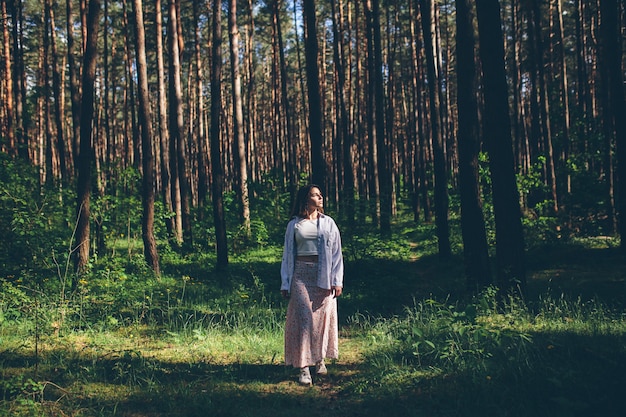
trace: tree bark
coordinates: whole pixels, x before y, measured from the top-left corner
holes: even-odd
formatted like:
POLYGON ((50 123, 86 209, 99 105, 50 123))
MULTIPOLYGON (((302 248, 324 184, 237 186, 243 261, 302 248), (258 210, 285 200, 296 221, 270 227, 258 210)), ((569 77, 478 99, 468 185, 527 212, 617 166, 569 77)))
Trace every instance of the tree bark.
POLYGON ((435 179, 434 189, 435 209, 435 220, 437 227, 438 247, 439 255, 445 259, 451 256, 450 238, 448 221, 449 211, 448 181, 447 168, 442 132, 441 115, 440 70, 437 57, 440 46, 437 41, 436 32, 436 14, 433 0, 420 0, 420 5, 427 65, 427 72, 429 87, 430 120, 433 149, 433 156, 435 179))
POLYGON ((48 21, 50 32, 50 46, 52 77, 52 90, 55 98, 53 111, 56 128, 56 152, 60 179, 61 183, 68 182, 69 178, 69 172, 66 154, 66 147, 64 131, 65 131, 65 126, 63 114, 64 102, 63 86, 62 77, 57 60, 58 60, 56 28, 53 8, 49 0, 46 1, 48 16, 48 21))
POLYGON ((489 163, 491 174, 496 232, 497 283, 501 290, 507 292, 524 292, 526 284, 524 256, 524 240, 519 202, 519 195, 517 187, 513 160, 511 130, 504 56, 503 35, 501 27, 499 0, 479 0, 476 4, 479 32, 479 48, 483 72, 484 100, 485 112, 483 122, 483 130, 489 154, 489 163))
POLYGON ((305 44, 305 62, 309 108, 309 137, 311 153, 311 163, 312 167, 311 178, 312 182, 322 187, 326 187, 326 163, 324 153, 324 145, 322 107, 319 78, 318 57, 319 48, 317 36, 316 9, 314 0, 303 0, 303 14, 305 30, 304 42, 305 44))
POLYGON ((392 182, 390 162, 391 149, 387 142, 385 123, 385 114, 384 109, 385 103, 383 76, 383 66, 382 47, 380 27, 380 0, 369 0, 371 3, 371 17, 373 40, 373 57, 372 78, 369 82, 373 82, 374 88, 373 94, 375 116, 374 121, 375 138, 377 151, 377 159, 380 193, 380 231, 383 236, 388 237, 391 235, 392 195, 392 182))
POLYGON ((13 87, 13 74, 11 66, 11 52, 10 47, 11 43, 8 28, 8 22, 6 0, 3 0, 1 4, 1 22, 3 34, 3 40, 4 78, 2 82, 4 86, 5 96, 4 101, 4 110, 5 120, 4 125, 0 130, 0 134, 4 136, 7 143, 6 149, 0 149, 8 152, 10 155, 15 156, 18 154, 18 145, 16 141, 15 128, 14 100, 13 87))
POLYGON ((142 228, 142 235, 144 247, 144 255, 147 263, 158 277, 160 273, 160 268, 156 242, 154 234, 154 204, 155 200, 154 181, 154 166, 152 120, 152 116, 148 86, 148 80, 146 56, 145 35, 143 16, 142 0, 133 0, 132 4, 135 19, 134 20, 136 55, 138 82, 138 97, 139 101, 138 114, 138 119, 141 130, 142 150, 142 166, 143 170, 142 187, 142 203, 143 207, 142 228))
POLYGON ((489 260, 488 248, 479 182, 478 155, 480 147, 476 76, 475 43, 474 27, 471 12, 471 4, 469 0, 456 0, 456 18, 457 32, 456 36, 457 66, 458 141, 459 151, 459 175, 461 206, 461 223, 466 280, 468 289, 476 290, 492 284, 492 279, 489 260))
POLYGON ((221 270, 228 266, 228 251, 223 194, 224 173, 222 165, 220 145, 221 119, 222 108, 221 87, 222 63, 221 0, 214 0, 214 12, 212 26, 212 36, 213 40, 211 56, 213 61, 211 76, 211 143, 212 195, 214 222, 216 237, 217 260, 216 269, 221 270))
MULTIPOLYGON (((73 13, 72 0, 66 0, 66 23, 67 51, 68 59, 67 63, 69 71, 69 85, 71 105, 71 117, 72 123, 70 145, 75 159, 79 153, 78 147, 80 135, 80 108, 81 94, 80 92, 77 65, 75 61, 76 53, 76 48, 74 38, 74 18, 73 13)), ((73 160, 74 171, 77 164, 76 159, 73 160)))
POLYGON ((176 215, 173 204, 172 199, 173 192, 172 187, 172 176, 170 166, 170 143, 168 122, 167 103, 165 76, 163 44, 162 9, 162 5, 161 0, 155 0, 155 31, 157 70, 158 93, 158 127, 161 155, 161 172, 162 192, 165 209, 170 214, 166 219, 166 226, 168 233, 168 237, 173 239, 178 244, 182 238, 182 234, 177 234, 176 221, 176 215))
POLYGON ((193 137, 197 147, 197 180, 198 220, 204 221, 205 205, 209 192, 208 157, 208 148, 206 140, 204 96, 203 70, 201 40, 200 11, 200 3, 194 1, 193 4, 194 26, 195 24, 194 37, 195 82, 196 112, 193 137))
POLYGON ((233 107, 234 158, 236 170, 236 176, 237 194, 239 198, 240 210, 240 214, 244 236, 249 239, 251 235, 250 212, 248 189, 248 174, 246 154, 246 147, 244 133, 243 106, 241 91, 241 84, 239 54, 239 31, 237 25, 237 0, 229 0, 229 25, 232 87, 233 107))
POLYGON ((353 139, 349 127, 349 120, 347 106, 346 76, 344 64, 345 60, 341 13, 336 0, 331 0, 333 36, 333 53, 336 83, 337 121, 337 127, 338 143, 341 148, 342 163, 341 170, 342 175, 339 182, 339 200, 343 217, 347 219, 349 226, 353 226, 355 218, 354 215, 354 187, 353 164, 352 147, 353 139))
POLYGON ((14 58, 12 69, 14 87, 15 121, 15 140, 17 148, 17 155, 24 160, 29 160, 29 135, 28 126, 24 118, 25 110, 27 106, 26 81, 24 60, 23 13, 23 5, 21 1, 11 1, 10 5, 12 24, 13 50, 12 54, 14 58))
POLYGON ((171 154, 171 159, 176 161, 176 171, 172 170, 172 174, 177 176, 180 198, 180 210, 182 233, 182 244, 188 247, 193 244, 192 237, 189 180, 186 167, 186 150, 184 130, 182 92, 179 41, 179 34, 177 8, 177 0, 169 0, 169 13, 168 30, 170 51, 169 58, 169 104, 170 118, 169 122, 170 134, 170 140, 175 147, 175 152, 171 154))
MULTIPOLYGON (((90 246, 90 199, 91 177, 91 165, 93 161, 92 136, 92 124, 94 109, 94 86, 96 75, 97 57, 97 47, 99 24, 100 0, 90 0, 87 16, 85 51, 83 61, 81 112, 80 147, 77 186, 77 208, 76 243, 73 250, 75 257, 75 269, 78 275, 85 273, 89 262, 90 246)), ((77 285, 75 280, 73 286, 77 285)))
POLYGON ((535 108, 534 118, 538 121, 539 125, 535 131, 536 138, 540 147, 543 151, 546 162, 546 184, 549 188, 551 197, 553 202, 552 209, 554 213, 558 212, 558 208, 559 204, 556 186, 556 177, 552 129, 550 119, 550 103, 546 80, 547 79, 543 57, 544 51, 541 22, 541 7, 540 0, 529 0, 528 21, 529 25, 530 62, 534 63, 533 73, 530 78, 534 78, 533 87, 535 90, 537 105, 535 108))
POLYGON ((620 10, 617 0, 600 0, 600 6, 601 22, 600 27, 601 41, 601 65, 605 66, 608 77, 603 86, 608 92, 611 109, 606 109, 604 124, 611 125, 615 140, 616 156, 617 198, 618 228, 621 239, 620 248, 622 253, 626 253, 626 103, 624 89, 624 81, 622 59, 622 49, 620 32, 622 29, 619 23, 620 10))

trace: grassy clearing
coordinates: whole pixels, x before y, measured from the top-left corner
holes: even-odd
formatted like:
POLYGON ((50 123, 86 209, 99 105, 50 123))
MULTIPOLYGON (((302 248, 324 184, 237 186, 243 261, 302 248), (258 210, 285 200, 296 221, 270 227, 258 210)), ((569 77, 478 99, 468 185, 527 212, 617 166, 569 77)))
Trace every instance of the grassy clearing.
POLYGON ((283 325, 286 303, 278 295, 280 247, 270 247, 233 257, 228 273, 213 273, 211 255, 163 256, 164 278, 156 280, 132 257, 126 264, 116 259, 100 264, 72 295, 62 296, 54 288, 55 276, 36 284, 0 279, 0 416, 126 416, 130 417, 219 416, 291 416, 301 413, 347 416, 622 416, 626 401, 622 388, 626 385, 626 264, 613 247, 591 243, 545 248, 529 255, 529 294, 527 300, 512 300, 503 308, 496 306, 493 290, 471 297, 463 293, 461 258, 444 262, 429 254, 428 232, 415 229, 399 233, 393 244, 355 235, 346 237, 346 291, 340 302, 341 328, 341 359, 329 366, 329 376, 317 379, 311 388, 298 386, 295 373, 282 365, 283 325))

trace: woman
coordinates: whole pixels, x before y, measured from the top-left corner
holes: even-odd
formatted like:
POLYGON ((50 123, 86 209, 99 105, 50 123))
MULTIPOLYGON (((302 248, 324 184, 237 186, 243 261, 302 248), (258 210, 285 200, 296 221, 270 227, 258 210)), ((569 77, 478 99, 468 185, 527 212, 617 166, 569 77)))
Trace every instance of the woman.
POLYGON ((337 297, 341 295, 343 286, 343 262, 340 233, 334 220, 323 213, 323 197, 317 185, 309 184, 298 191, 291 217, 286 229, 284 248, 281 267, 281 292, 284 297, 290 297, 286 316, 285 335, 285 364, 300 369, 299 382, 305 386, 313 383, 309 367, 315 366, 316 375, 325 375, 327 371, 324 358, 338 359, 338 342, 337 297))

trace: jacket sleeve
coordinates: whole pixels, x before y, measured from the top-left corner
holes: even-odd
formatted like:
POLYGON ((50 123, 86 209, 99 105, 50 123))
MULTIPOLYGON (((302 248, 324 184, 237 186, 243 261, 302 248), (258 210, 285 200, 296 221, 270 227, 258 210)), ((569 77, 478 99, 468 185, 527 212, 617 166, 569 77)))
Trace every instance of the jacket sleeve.
POLYGON ((281 266, 281 290, 285 290, 290 291, 291 280, 293 273, 293 264, 294 260, 293 258, 294 244, 293 239, 294 241, 292 222, 289 222, 286 229, 284 243, 282 259, 281 266))
POLYGON ((332 229, 332 233, 336 236, 331 240, 333 241, 331 257, 331 285, 336 286, 343 287, 343 282, 344 268, 342 252, 341 236, 338 228, 335 222, 333 220, 332 229))

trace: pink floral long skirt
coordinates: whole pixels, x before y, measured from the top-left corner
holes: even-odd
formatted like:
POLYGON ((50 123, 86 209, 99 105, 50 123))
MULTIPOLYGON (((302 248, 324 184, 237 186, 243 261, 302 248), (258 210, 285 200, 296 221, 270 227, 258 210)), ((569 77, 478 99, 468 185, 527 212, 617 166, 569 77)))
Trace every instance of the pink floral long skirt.
POLYGON ((290 296, 286 317, 285 332, 285 364, 300 368, 314 365, 321 360, 327 358, 338 358, 338 334, 337 301, 331 291, 317 287, 317 263, 310 262, 296 261, 294 275, 292 280, 290 296))

